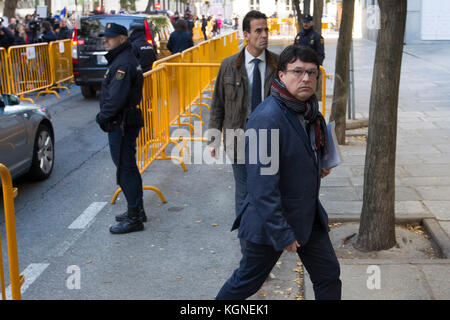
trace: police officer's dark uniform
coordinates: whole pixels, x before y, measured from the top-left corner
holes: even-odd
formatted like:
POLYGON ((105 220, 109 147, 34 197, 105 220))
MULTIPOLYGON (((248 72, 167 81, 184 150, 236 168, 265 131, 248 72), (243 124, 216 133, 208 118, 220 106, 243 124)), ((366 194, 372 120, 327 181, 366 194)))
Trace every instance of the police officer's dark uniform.
MULTIPOLYGON (((136 163, 136 139, 143 124, 142 115, 137 107, 142 99, 143 77, 141 68, 133 52, 131 42, 127 39, 124 43, 109 51, 105 56, 108 62, 108 67, 102 83, 100 98, 100 111, 95 118, 103 131, 107 132, 112 159, 117 167, 117 177, 118 183, 122 189, 128 204, 128 211, 115 217, 119 223, 110 228, 110 232, 116 234, 143 230, 143 223, 146 219, 143 202, 142 179, 136 163)), ((127 35, 127 29, 123 26, 110 22, 101 36, 115 37, 121 35, 127 35)))
MULTIPOLYGON (((294 45, 301 45, 309 47, 313 49, 317 53, 319 60, 321 66, 325 57, 324 46, 324 39, 319 33, 314 30, 313 25, 308 29, 304 29, 298 33, 294 41, 294 45)), ((302 20, 304 22, 309 22, 313 21, 313 17, 309 14, 305 14, 302 20)))
POLYGON ((144 73, 152 69, 153 63, 157 58, 154 48, 151 44, 147 42, 144 25, 141 23, 135 23, 130 25, 130 31, 133 30, 129 38, 131 42, 133 52, 137 58, 141 66, 144 73))

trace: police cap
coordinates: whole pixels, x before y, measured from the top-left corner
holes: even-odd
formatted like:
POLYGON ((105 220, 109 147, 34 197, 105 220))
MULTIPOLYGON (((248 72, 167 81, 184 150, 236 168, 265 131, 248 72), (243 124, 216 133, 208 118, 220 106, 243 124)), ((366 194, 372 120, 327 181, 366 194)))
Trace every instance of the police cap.
POLYGON ((105 28, 105 31, 102 33, 98 35, 101 37, 115 37, 121 35, 129 36, 128 35, 128 33, 127 28, 121 25, 114 23, 108 23, 105 28))
POLYGON ((305 22, 309 22, 313 21, 313 17, 311 15, 307 14, 306 14, 304 15, 303 16, 302 21, 305 22))

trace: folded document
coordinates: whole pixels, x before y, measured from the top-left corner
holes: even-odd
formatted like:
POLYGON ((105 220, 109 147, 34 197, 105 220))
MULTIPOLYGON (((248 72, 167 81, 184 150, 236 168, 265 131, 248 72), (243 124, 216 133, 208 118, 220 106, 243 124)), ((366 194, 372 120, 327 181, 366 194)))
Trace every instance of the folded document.
POLYGON ((328 147, 329 151, 327 156, 323 157, 321 163, 322 168, 329 169, 333 168, 339 165, 341 162, 342 157, 341 156, 335 132, 335 121, 331 122, 327 125, 328 138, 328 142, 329 146, 328 147))

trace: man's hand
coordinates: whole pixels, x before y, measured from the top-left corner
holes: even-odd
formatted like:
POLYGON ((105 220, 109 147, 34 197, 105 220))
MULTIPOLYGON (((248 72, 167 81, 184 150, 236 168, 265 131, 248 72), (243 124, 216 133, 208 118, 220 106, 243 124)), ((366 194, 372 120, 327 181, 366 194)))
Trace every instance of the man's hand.
POLYGON ((284 251, 292 252, 296 252, 298 250, 296 249, 300 247, 300 245, 297 241, 296 239, 292 244, 285 248, 284 251))
POLYGON ((331 170, 332 169, 328 169, 322 168, 321 171, 321 178, 323 178, 330 174, 331 170))
POLYGON ((214 158, 218 159, 218 149, 214 147, 209 147, 210 153, 211 153, 211 157, 214 158))

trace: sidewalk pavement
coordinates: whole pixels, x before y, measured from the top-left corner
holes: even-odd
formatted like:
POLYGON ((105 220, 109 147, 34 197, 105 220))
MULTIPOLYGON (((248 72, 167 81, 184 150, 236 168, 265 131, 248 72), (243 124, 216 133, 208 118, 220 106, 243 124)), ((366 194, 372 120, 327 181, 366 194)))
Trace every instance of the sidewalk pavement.
MULTIPOLYGON (((396 171, 396 224, 421 224, 431 237, 431 244, 442 259, 426 256, 401 256, 395 253, 401 245, 388 251, 389 259, 381 258, 383 251, 372 259, 340 257, 343 299, 369 300, 378 299, 450 299, 450 201, 447 197, 450 193, 450 83, 450 65, 447 54, 450 50, 450 42, 428 45, 405 45, 404 50, 399 100, 396 171), (380 288, 369 289, 374 266, 380 273, 380 288)), ((340 147, 344 162, 322 181, 320 198, 329 215, 330 223, 359 222, 363 201, 363 184, 367 129, 347 130, 348 144, 340 147)), ((376 47, 376 43, 361 39, 353 39, 354 50, 356 119, 368 119, 372 74, 376 47)), ((336 33, 329 33, 325 38, 325 56, 324 67, 329 75, 334 73, 335 55, 337 40, 336 33)), ((304 268, 304 299, 314 299, 312 284, 307 272, 304 268)), ((331 108, 333 81, 327 80, 327 108, 331 108)), ((296 255, 282 254, 281 262, 295 266, 296 255)), ((336 250, 342 243, 333 230, 329 233, 336 250)), ((277 38, 270 49, 281 52, 283 45, 277 38)), ((266 290, 270 287, 270 279, 266 283, 266 290)))

